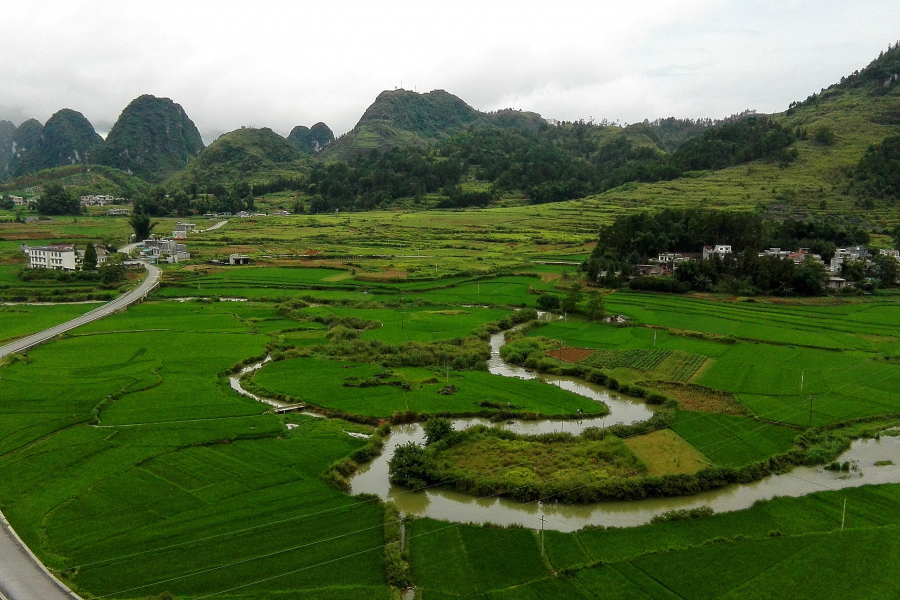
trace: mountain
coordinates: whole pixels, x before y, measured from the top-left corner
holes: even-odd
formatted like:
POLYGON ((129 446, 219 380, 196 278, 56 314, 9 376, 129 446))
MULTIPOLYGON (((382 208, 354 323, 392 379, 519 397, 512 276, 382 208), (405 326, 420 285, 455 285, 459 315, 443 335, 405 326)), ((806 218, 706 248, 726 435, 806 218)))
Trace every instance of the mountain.
POLYGON ((161 182, 182 169, 205 148, 197 128, 180 105, 167 98, 160 98, 150 95, 142 95, 131 102, 122 112, 110 132, 98 157, 99 163, 120 169, 151 182, 161 182))
POLYGON ((14 141, 17 128, 12 122, 4 120, 0 120, 0 179, 5 178, 9 173, 10 164, 12 160, 13 154, 14 141))
POLYGON ((27 189, 52 183, 57 183, 69 189, 77 196, 92 194, 102 194, 133 199, 148 191, 151 185, 143 180, 115 168, 98 165, 75 164, 47 169, 25 175, 0 184, 0 192, 5 192, 23 194, 27 189))
POLYGON ((28 119, 19 125, 15 132, 13 140, 12 154, 9 165, 9 174, 13 175, 19 172, 19 165, 23 158, 36 149, 40 143, 43 126, 40 122, 35 119, 28 119))
POLYGON ((223 135, 205 149, 181 171, 167 181, 166 186, 170 189, 184 189, 192 184, 198 185, 201 189, 219 185, 230 186, 243 180, 250 182, 268 182, 285 177, 296 178, 301 170, 305 170, 309 163, 309 159, 284 138, 268 128, 242 128, 223 135))
POLYGON ((295 148, 304 153, 309 155, 316 154, 334 141, 334 135, 332 131, 325 123, 320 122, 313 125, 311 129, 304 126, 297 126, 292 129, 287 139, 295 148))
MULTIPOLYGON (((16 174, 21 175, 68 164, 83 164, 91 162, 93 155, 103 144, 103 139, 94 129, 91 123, 79 112, 69 109, 63 109, 53 115, 41 129, 36 145, 32 139, 17 148, 16 174)), ((33 132, 29 129, 28 135, 33 137, 33 132)))
POLYGON ((470 125, 480 125, 504 128, 517 127, 535 127, 544 120, 538 114, 515 111, 504 111, 488 114, 476 110, 457 97, 443 90, 436 90, 423 94, 400 89, 382 92, 365 112, 355 127, 326 148, 320 156, 327 160, 347 160, 375 149, 383 151, 395 146, 408 147, 424 147, 455 134, 470 125))

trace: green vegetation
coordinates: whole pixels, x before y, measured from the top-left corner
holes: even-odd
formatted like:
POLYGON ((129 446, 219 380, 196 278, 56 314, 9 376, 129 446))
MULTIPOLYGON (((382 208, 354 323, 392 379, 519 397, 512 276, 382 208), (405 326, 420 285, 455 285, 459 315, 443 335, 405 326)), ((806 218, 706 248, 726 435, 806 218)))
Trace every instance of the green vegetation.
POLYGON ((149 182, 159 183, 182 169, 205 148, 198 130, 181 106, 166 98, 159 98, 149 95, 142 95, 129 103, 111 129, 97 157, 97 162, 126 171, 149 182))
MULTIPOLYGON (((648 526, 559 533, 552 500, 574 503, 692 494, 783 473, 801 465, 829 465, 835 478, 855 476, 854 465, 839 454, 857 437, 876 437, 897 423, 900 343, 895 290, 873 284, 871 296, 749 297, 775 289, 755 270, 683 273, 679 296, 598 287, 578 269, 617 270, 662 250, 695 250, 700 243, 728 243, 753 254, 761 245, 809 247, 824 255, 836 245, 890 246, 898 231, 895 200, 868 192, 853 176, 898 134, 894 47, 865 71, 777 116, 717 123, 667 121, 623 128, 591 123, 542 124, 528 113, 478 114, 447 94, 387 93, 355 132, 316 155, 324 160, 361 155, 350 164, 317 166, 283 139, 256 129, 226 135, 163 188, 134 185, 136 205, 159 231, 175 229, 166 215, 241 209, 342 212, 240 219, 188 238, 193 261, 164 267, 164 286, 150 301, 7 360, 0 368, 0 493, 4 512, 31 548, 84 597, 273 598, 394 598, 410 583, 421 598, 644 598, 890 597, 897 588, 893 570, 900 484, 883 484, 760 502, 746 510, 713 514, 701 509, 664 513, 648 526), (426 446, 406 446, 393 456, 396 479, 416 487, 449 483, 484 508, 498 492, 520 499, 527 524, 542 532, 406 519, 373 496, 349 496, 351 474, 381 452, 392 423, 426 421, 426 446), (570 436, 528 437, 486 428, 454 433, 441 416, 477 415, 493 419, 601 416, 607 408, 555 386, 485 373, 488 335, 535 317, 535 306, 566 311, 512 333, 502 355, 535 370, 599 385, 657 404, 651 419, 570 436), (283 415, 232 390, 226 377, 268 355, 274 358, 242 383, 262 396, 305 402, 323 418, 297 413, 283 415), (206 262, 249 253, 257 265, 233 268, 206 262), (411 209, 487 204, 491 209, 411 209), (345 212, 366 206, 392 207, 391 211, 345 212), (589 320, 605 311, 626 320, 589 320), (367 150, 401 146, 377 156, 367 150)), ((127 220, 82 216, 24 222, 25 210, 0 225, 0 292, 44 299, 73 299, 103 285, 89 274, 19 274, 24 261, 18 244, 121 242, 131 233, 127 220)), ((67 192, 132 180, 113 168, 73 165, 35 174, 3 190, 38 195, 55 181, 67 192)), ((15 339, 92 307, 15 305, 0 308, 0 338, 15 339)), ((41 135, 37 122, 16 129, 22 149, 41 135)), ((888 277, 881 264, 857 277, 888 277)), ((886 476, 892 461, 873 461, 886 476)))
POLYGON ((320 122, 314 125, 310 128, 303 126, 297 126, 292 129, 287 139, 297 150, 306 154, 312 155, 320 151, 334 141, 334 135, 330 128, 324 123, 320 122))
POLYGON ((540 382, 501 378, 486 373, 469 371, 451 371, 448 376, 442 368, 407 367, 393 368, 388 371, 377 365, 311 358, 277 361, 263 368, 252 378, 262 395, 283 395, 338 412, 383 418, 406 412, 465 416, 478 415, 490 416, 498 411, 493 406, 511 407, 509 413, 527 411, 533 419, 538 415, 573 415, 581 408, 588 415, 601 416, 607 412, 605 407, 569 392, 548 386, 540 382), (453 385, 457 391, 450 396, 438 393, 447 385, 453 385))
POLYGON ((15 173, 19 176, 55 167, 77 163, 83 164, 93 162, 94 155, 103 143, 103 139, 96 132, 90 122, 79 112, 69 109, 62 109, 51 116, 34 140, 23 147, 20 158, 16 160, 15 173))
POLYGON ((230 187, 239 182, 246 180, 250 182, 265 182, 280 175, 295 177, 298 172, 306 169, 305 157, 284 138, 267 128, 242 128, 223 135, 205 149, 183 170, 172 177, 166 184, 169 189, 185 190, 192 185, 199 186, 218 196, 214 187, 230 187))

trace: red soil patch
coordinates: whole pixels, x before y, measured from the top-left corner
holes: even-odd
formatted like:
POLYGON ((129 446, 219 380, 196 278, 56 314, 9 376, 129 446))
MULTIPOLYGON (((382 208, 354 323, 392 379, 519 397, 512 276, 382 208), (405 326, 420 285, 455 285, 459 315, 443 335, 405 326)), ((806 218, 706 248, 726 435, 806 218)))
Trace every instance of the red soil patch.
POLYGON ((571 347, 564 347, 559 349, 547 351, 546 354, 549 356, 566 362, 575 363, 588 357, 594 353, 595 349, 587 349, 571 347))

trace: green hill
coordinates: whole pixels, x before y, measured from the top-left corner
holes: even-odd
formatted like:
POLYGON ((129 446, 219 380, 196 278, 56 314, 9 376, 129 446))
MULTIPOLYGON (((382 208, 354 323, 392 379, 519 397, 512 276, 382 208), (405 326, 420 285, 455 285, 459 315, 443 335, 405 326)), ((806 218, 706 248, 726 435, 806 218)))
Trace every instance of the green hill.
POLYGON ((309 166, 309 159, 284 138, 268 128, 242 128, 223 135, 205 149, 182 170, 167 181, 165 186, 171 189, 184 189, 195 183, 201 190, 221 185, 230 188, 235 182, 264 183, 283 177, 295 178, 309 166))
POLYGON ((16 175, 22 175, 50 168, 72 164, 86 164, 92 161, 96 152, 103 143, 103 139, 94 129, 91 123, 79 112, 69 109, 62 109, 53 115, 43 127, 36 145, 23 149, 16 165, 16 175))
POLYGON ((40 143, 43 129, 43 125, 35 119, 28 119, 22 123, 16 128, 13 140, 12 156, 10 158, 8 175, 12 176, 19 172, 19 165, 24 157, 26 157, 37 148, 40 143))
POLYGON ((332 131, 325 123, 320 122, 313 125, 311 129, 304 126, 297 126, 292 129, 287 139, 296 149, 306 154, 311 155, 315 154, 324 149, 334 141, 334 135, 332 131))
POLYGON ((877 155, 891 147, 881 143, 887 138, 900 135, 900 78, 893 79, 893 69, 900 71, 900 51, 895 46, 866 68, 800 102, 791 103, 788 109, 769 118, 799 136, 789 149, 796 150, 796 158, 785 165, 775 157, 760 158, 720 169, 692 171, 677 179, 644 183, 634 180, 599 194, 547 207, 547 217, 577 210, 589 221, 606 222, 615 214, 695 207, 756 211, 775 219, 793 218, 834 220, 866 226, 879 233, 900 223, 899 201, 886 194, 874 193, 869 185, 856 185, 864 157, 871 152, 877 155), (890 82, 884 73, 890 73, 890 82))
POLYGON ((123 170, 151 182, 160 182, 170 177, 183 168, 205 148, 199 131, 180 105, 167 98, 160 98, 150 95, 142 95, 133 101, 124 109, 111 130, 98 156, 100 163, 123 170))
POLYGON ((0 181, 8 176, 11 161, 13 156, 14 142, 17 127, 12 122, 4 120, 0 120, 0 181))
POLYGON ((40 171, 19 177, 0 185, 0 191, 29 196, 25 189, 39 187, 51 183, 58 183, 71 190, 78 196, 90 194, 103 194, 132 199, 149 189, 150 184, 121 170, 99 165, 69 165, 40 171))
POLYGON ((319 155, 327 161, 341 160, 345 161, 375 149, 383 151, 395 146, 406 147, 426 147, 461 131, 469 125, 480 125, 498 127, 534 127, 543 120, 537 114, 510 110, 487 114, 476 110, 457 97, 443 90, 436 90, 423 94, 402 90, 383 91, 366 111, 353 129, 339 138, 319 155))

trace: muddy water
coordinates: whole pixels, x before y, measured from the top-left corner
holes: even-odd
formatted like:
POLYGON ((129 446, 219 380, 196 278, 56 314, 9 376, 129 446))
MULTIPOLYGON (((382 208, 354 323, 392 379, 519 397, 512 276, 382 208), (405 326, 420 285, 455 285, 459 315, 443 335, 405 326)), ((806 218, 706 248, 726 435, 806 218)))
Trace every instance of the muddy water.
POLYGON ((242 387, 240 378, 249 373, 257 370, 272 360, 271 356, 267 356, 263 361, 248 366, 244 368, 236 375, 229 377, 229 386, 240 394, 253 399, 270 405, 279 408, 290 406, 290 404, 285 402, 269 398, 262 397, 252 393, 242 387))
MULTIPOLYGON (((570 505, 547 502, 522 503, 499 497, 477 498, 449 490, 436 488, 417 493, 388 483, 388 462, 396 447, 407 442, 424 442, 424 432, 419 424, 394 427, 381 456, 359 470, 351 479, 352 493, 371 493, 395 502, 403 513, 449 521, 539 527, 541 514, 546 519, 545 528, 566 532, 575 531, 587 525, 627 527, 647 523, 655 515, 674 509, 709 506, 719 513, 749 508, 754 502, 781 496, 797 497, 820 491, 841 489, 869 484, 900 482, 900 437, 883 437, 879 440, 859 440, 839 458, 839 462, 850 461, 855 467, 850 473, 836 473, 820 468, 798 468, 787 474, 775 475, 754 483, 731 486, 691 496, 633 501, 607 502, 584 505, 570 505), (894 465, 876 466, 876 461, 893 461, 894 465)), ((577 434, 586 427, 599 424, 630 423, 646 419, 652 414, 646 406, 636 401, 614 396, 601 388, 567 378, 549 377, 546 382, 606 403, 612 412, 606 419, 579 421, 514 422, 503 426, 520 433, 538 433, 550 431, 567 431, 577 434)), ((501 333, 491 339, 492 353, 489 370, 497 375, 536 379, 536 374, 503 362, 498 355, 504 340, 501 333)), ((453 422, 458 430, 486 421, 475 419, 458 419, 453 422)))

